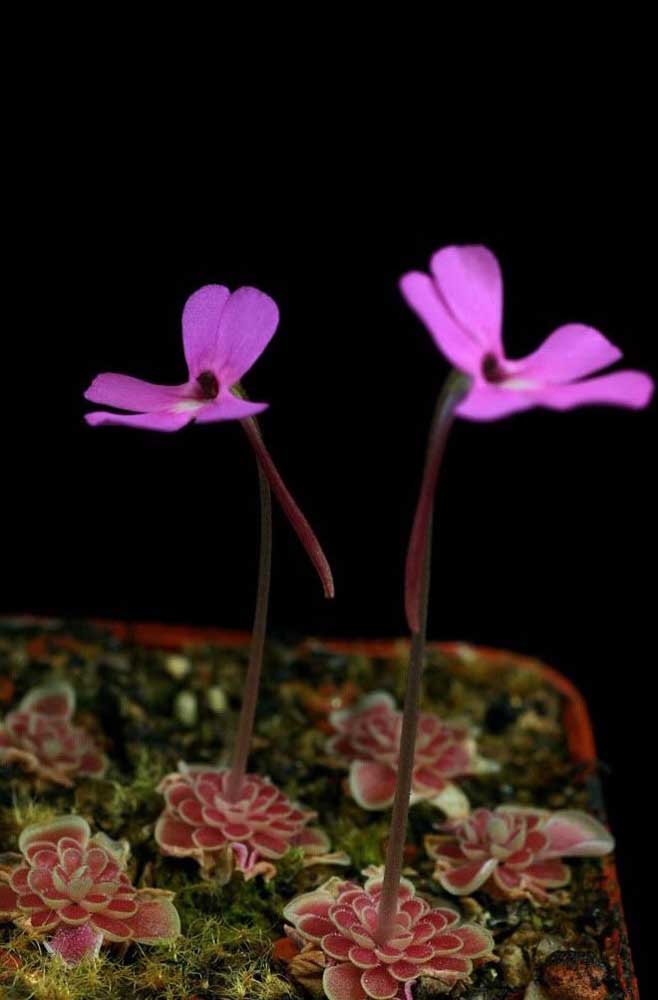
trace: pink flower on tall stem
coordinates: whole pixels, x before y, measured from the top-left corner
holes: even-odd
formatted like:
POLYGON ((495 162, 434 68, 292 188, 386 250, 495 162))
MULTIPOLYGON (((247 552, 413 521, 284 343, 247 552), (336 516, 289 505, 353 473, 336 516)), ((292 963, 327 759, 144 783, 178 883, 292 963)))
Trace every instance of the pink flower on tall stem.
POLYGON ((551 811, 517 806, 501 806, 494 810, 479 808, 470 817, 445 823, 440 828, 445 833, 425 837, 427 853, 436 861, 435 877, 446 891, 458 895, 469 894, 481 888, 513 898, 525 897, 541 904, 555 900, 549 890, 565 887, 570 881, 570 869, 561 859, 565 857, 603 856, 614 850, 614 841, 608 831, 593 817, 576 810, 551 811))
POLYGON ((11 920, 23 928, 44 935, 47 950, 73 965, 84 958, 97 956, 102 944, 112 942, 137 942, 149 944, 174 941, 180 934, 180 920, 172 901, 173 893, 154 889, 135 889, 125 871, 129 850, 127 841, 114 841, 101 832, 91 838, 88 823, 80 816, 63 816, 46 823, 29 826, 20 834, 16 864, 0 864, 0 919, 11 920))
POLYGON ((431 261, 432 276, 414 271, 401 279, 401 292, 429 329, 437 345, 454 367, 438 400, 430 431, 424 471, 407 554, 405 573, 405 611, 413 637, 404 708, 397 782, 387 851, 380 917, 383 927, 391 924, 401 872, 410 792, 412 786, 419 699, 425 651, 431 560, 431 526, 436 486, 450 430, 457 416, 475 420, 491 420, 538 405, 559 410, 596 402, 639 409, 647 405, 653 392, 653 382, 644 372, 624 371, 589 378, 621 358, 621 352, 594 328, 571 323, 554 331, 536 352, 516 362, 506 358, 502 344, 502 282, 499 264, 491 251, 481 246, 450 246, 437 251, 431 261))
POLYGON ((391 935, 385 942, 378 938, 377 929, 383 877, 378 873, 370 877, 364 885, 332 879, 318 889, 295 898, 284 908, 284 916, 292 926, 292 936, 319 946, 325 956, 326 964, 322 983, 325 995, 331 1000, 405 1000, 410 996, 409 987, 421 976, 434 978, 448 988, 460 980, 468 979, 475 965, 492 960, 494 943, 490 933, 480 925, 460 922, 459 914, 449 907, 432 908, 427 901, 416 895, 414 885, 404 877, 399 884, 391 935))
POLYGON ((244 689, 241 713, 226 792, 229 799, 238 799, 245 776, 255 716, 267 623, 271 569, 272 526, 271 521, 271 488, 319 574, 326 597, 334 597, 334 587, 330 567, 310 526, 284 484, 265 445, 254 417, 265 409, 267 404, 246 401, 239 382, 270 342, 278 324, 278 308, 271 298, 255 288, 243 287, 232 293, 222 285, 209 285, 201 288, 188 299, 183 312, 183 345, 188 368, 188 381, 178 386, 160 386, 119 374, 101 374, 94 380, 84 396, 92 402, 138 413, 125 414, 97 411, 87 414, 86 419, 91 425, 116 424, 162 431, 175 431, 194 421, 201 423, 228 420, 240 420, 255 454, 259 477, 261 542, 256 603, 250 659, 244 689))
POLYGON ((102 778, 109 762, 89 733, 72 722, 75 711, 75 691, 68 683, 56 682, 34 688, 26 694, 16 709, 9 713, 0 727, 0 763, 15 764, 45 780, 69 787, 76 777, 102 778))
MULTIPOLYGON (((327 752, 349 761, 349 786, 354 799, 365 809, 380 810, 390 807, 394 798, 402 723, 402 712, 397 709, 393 698, 387 692, 378 691, 366 696, 356 707, 337 710, 330 715, 330 721, 337 733, 328 739, 327 752)), ((469 805, 465 795, 454 783, 454 778, 492 770, 492 765, 479 757, 475 740, 467 727, 461 724, 445 722, 435 715, 425 712, 420 715, 418 724, 410 805, 425 799, 452 816, 468 814, 469 805)))
POLYGON ((165 808, 156 825, 155 838, 163 854, 175 857, 193 857, 206 875, 218 868, 228 879, 235 865, 248 880, 260 874, 268 880, 276 874, 275 861, 280 859, 292 848, 300 848, 306 856, 306 863, 345 864, 350 860, 342 853, 331 854, 329 838, 321 829, 309 825, 318 815, 291 801, 267 779, 256 775, 248 775, 236 800, 229 800, 227 792, 230 775, 228 770, 199 765, 192 766, 180 763, 179 772, 165 776, 158 789, 165 797, 165 808))

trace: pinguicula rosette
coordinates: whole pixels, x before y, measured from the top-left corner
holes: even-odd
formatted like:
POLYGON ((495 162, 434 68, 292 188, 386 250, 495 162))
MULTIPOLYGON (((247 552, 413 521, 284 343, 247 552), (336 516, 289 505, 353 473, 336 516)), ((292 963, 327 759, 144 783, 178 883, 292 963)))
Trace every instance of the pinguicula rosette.
POLYGON ((428 853, 436 862, 435 876, 445 891, 458 895, 470 894, 481 888, 491 894, 517 898, 527 898, 537 903, 560 902, 560 897, 549 891, 566 887, 571 877, 570 869, 561 858, 603 856, 614 850, 614 841, 608 830, 592 816, 577 810, 550 811, 510 805, 491 810, 479 808, 467 819, 450 821, 442 826, 443 834, 427 836, 425 842, 428 853))
POLYGON ((174 941, 180 935, 180 919, 172 901, 173 893, 155 889, 135 889, 125 871, 129 852, 128 841, 114 841, 100 832, 91 837, 89 825, 82 817, 72 815, 56 818, 48 823, 29 826, 20 835, 15 865, 7 864, 7 855, 3 856, 0 872, 0 918, 14 921, 18 926, 43 935, 47 950, 73 965, 85 957, 98 955, 101 945, 114 942, 163 943, 174 941))
POLYGON ((86 730, 73 724, 76 700, 74 689, 68 683, 56 682, 34 688, 26 694, 16 709, 9 713, 0 727, 0 763, 15 764, 42 779, 65 786, 71 786, 76 777, 102 778, 108 766, 107 759, 86 730))
MULTIPOLYGON (((390 807, 394 799, 402 722, 402 714, 391 695, 382 690, 366 695, 357 706, 332 712, 329 720, 337 732, 327 742, 327 752, 349 761, 349 785, 352 796, 363 809, 382 810, 390 807)), ((469 728, 459 723, 445 722, 433 714, 424 712, 419 715, 410 805, 425 800, 440 808, 449 816, 463 816, 469 813, 469 803, 464 793, 454 782, 454 778, 491 771, 497 766, 478 756, 476 742, 469 728)))
POLYGON ((236 799, 226 798, 230 770, 180 763, 179 772, 165 776, 158 789, 165 797, 165 809, 156 823, 155 838, 163 854, 175 857, 192 857, 200 864, 203 874, 228 879, 236 867, 248 880, 262 874, 269 881, 276 873, 275 861, 279 860, 292 848, 300 848, 305 856, 305 864, 348 864, 350 859, 343 853, 331 853, 329 839, 321 829, 307 825, 317 818, 317 814, 293 802, 268 779, 255 774, 247 774, 236 799))
POLYGON ((474 923, 461 923, 459 913, 447 906, 434 908, 416 893, 414 885, 405 878, 401 878, 391 933, 384 945, 377 938, 378 911, 382 887, 382 875, 380 870, 368 878, 364 885, 332 878, 317 890, 296 897, 284 908, 284 916, 292 926, 288 931, 301 945, 312 944, 321 949, 326 959, 322 982, 325 995, 331 1000, 408 1000, 411 984, 421 977, 431 977, 447 988, 469 977, 475 965, 493 960, 493 938, 487 929, 474 923))

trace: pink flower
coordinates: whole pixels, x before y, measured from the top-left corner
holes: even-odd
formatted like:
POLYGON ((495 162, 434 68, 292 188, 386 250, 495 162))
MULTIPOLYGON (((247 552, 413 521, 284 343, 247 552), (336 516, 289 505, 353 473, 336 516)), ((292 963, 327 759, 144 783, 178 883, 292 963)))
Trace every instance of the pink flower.
POLYGON ((436 252, 430 262, 432 276, 414 271, 401 278, 401 290, 406 300, 427 326, 437 345, 454 367, 470 376, 472 380, 470 391, 456 409, 458 416, 476 420, 490 420, 536 406, 565 410, 579 405, 597 403, 639 408, 647 406, 653 391, 653 381, 645 373, 628 370, 587 378, 619 360, 622 353, 596 329, 580 324, 570 324, 557 328, 534 353, 520 360, 506 359, 501 338, 503 297, 501 272, 496 257, 484 246, 448 246, 436 252))
MULTIPOLYGON (((389 808, 394 798, 403 713, 396 709, 394 699, 387 692, 379 691, 366 696, 356 707, 332 712, 330 722, 338 732, 328 740, 327 751, 350 761, 349 785, 353 797, 363 809, 380 810, 389 808)), ((451 779, 492 769, 492 765, 478 757, 475 741, 465 726, 443 722, 434 714, 420 713, 410 805, 425 799, 440 807, 450 815, 464 815, 469 811, 468 801, 451 779)))
POLYGON ((239 381, 266 348, 276 329, 279 317, 278 306, 268 295, 254 288, 242 287, 231 293, 223 285, 207 285, 197 290, 186 302, 183 313, 183 342, 188 371, 188 382, 175 386, 155 385, 130 376, 108 373, 98 375, 86 391, 85 398, 93 403, 138 412, 126 414, 114 413, 105 410, 89 412, 85 418, 91 426, 110 424, 160 431, 177 431, 192 421, 203 423, 227 420, 242 420, 244 429, 269 484, 318 573, 327 597, 334 597, 334 586, 329 564, 309 524, 286 487, 264 443, 259 430, 252 418, 267 408, 267 403, 253 403, 241 398, 239 381))
POLYGON ((46 942, 46 948, 72 965, 86 956, 97 956, 102 943, 131 941, 150 944, 174 940, 180 933, 179 917, 168 892, 134 888, 125 872, 129 846, 126 841, 115 842, 101 832, 91 838, 88 824, 80 816, 63 816, 42 825, 28 826, 19 837, 19 865, 0 870, 0 916, 30 930, 52 934, 46 942))
POLYGON ((330 843, 324 831, 307 825, 317 814, 293 803, 267 779, 254 774, 246 775, 238 800, 228 801, 225 795, 229 771, 202 765, 189 766, 181 762, 178 773, 167 775, 158 788, 165 795, 166 806, 156 825, 155 838, 163 854, 178 857, 194 857, 206 874, 216 866, 230 869, 234 863, 247 879, 262 873, 269 880, 277 871, 271 862, 282 858, 291 847, 301 848, 307 857, 307 863, 347 864, 349 860, 344 854, 329 854, 330 843))
POLYGON ((208 285, 199 289, 188 299, 183 312, 183 341, 188 370, 188 381, 179 386, 159 386, 128 376, 107 373, 97 376, 85 394, 89 401, 123 410, 139 411, 130 415, 98 411, 85 415, 90 425, 117 424, 163 431, 175 431, 192 421, 205 422, 247 418, 263 411, 268 404, 247 402, 235 395, 232 391, 267 346, 277 327, 279 315, 275 301, 256 288, 244 287, 232 292, 220 285, 208 285))
POLYGON ((319 945, 329 963, 323 975, 323 989, 329 1000, 385 1000, 408 997, 408 984, 423 976, 437 978, 449 986, 470 976, 475 961, 484 962, 492 959, 493 940, 489 932, 477 924, 460 924, 459 913, 447 907, 432 909, 427 901, 416 896, 413 884, 406 879, 401 880, 393 936, 384 947, 377 942, 375 934, 383 877, 380 871, 363 885, 332 879, 317 890, 295 898, 284 908, 284 915, 302 941, 319 945))
POLYGON ((446 891, 459 895, 469 894, 482 887, 515 898, 525 897, 538 902, 552 901, 547 890, 566 886, 570 879, 570 870, 560 859, 564 857, 601 856, 613 851, 614 841, 608 831, 592 817, 582 812, 567 810, 557 812, 513 806, 501 806, 492 811, 482 808, 476 810, 469 818, 446 823, 442 828, 447 831, 446 835, 428 836, 425 841, 428 852, 437 863, 435 877, 446 891))
POLYGON ((71 724, 75 709, 75 693, 70 684, 59 682, 33 688, 22 700, 17 709, 9 713, 0 727, 0 763, 17 764, 41 778, 70 787, 75 776, 103 777, 107 767, 107 759, 84 729, 71 724))

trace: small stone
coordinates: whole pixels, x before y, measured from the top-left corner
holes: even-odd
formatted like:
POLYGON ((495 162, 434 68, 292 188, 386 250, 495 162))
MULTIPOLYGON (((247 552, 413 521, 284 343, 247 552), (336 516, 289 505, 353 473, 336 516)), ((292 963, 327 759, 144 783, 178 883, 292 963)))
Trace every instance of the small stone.
POLYGON ((177 680, 184 678, 191 671, 191 664, 188 658, 179 654, 170 654, 165 659, 165 668, 171 677, 177 680))
POLYGON ((174 705, 174 710, 176 718, 185 726, 189 728, 193 727, 196 723, 198 719, 198 704, 196 695, 191 691, 185 690, 180 692, 176 697, 174 705))
POLYGON ((543 964, 540 977, 541 983, 550 1000, 606 1000, 609 994, 605 981, 607 973, 606 967, 592 952, 559 950, 552 953, 543 964))
POLYGON ((228 704, 226 695, 223 689, 219 686, 212 686, 207 693, 207 699, 208 705, 211 711, 216 714, 222 714, 226 711, 228 704))

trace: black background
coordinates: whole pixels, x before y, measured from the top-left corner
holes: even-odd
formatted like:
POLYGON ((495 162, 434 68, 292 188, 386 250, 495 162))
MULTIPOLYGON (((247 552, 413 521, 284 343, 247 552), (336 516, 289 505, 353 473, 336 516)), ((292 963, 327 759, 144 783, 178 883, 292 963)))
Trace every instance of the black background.
MULTIPOLYGON (((244 383, 251 397, 272 404, 261 423, 274 458, 325 547, 335 572, 337 599, 327 603, 288 524, 276 513, 271 630, 341 636, 403 636, 402 570, 430 417, 447 365, 399 295, 396 281, 405 270, 425 267, 433 250, 450 242, 485 242, 500 256, 505 278, 505 342, 510 357, 529 353, 558 324, 576 320, 597 326, 624 350, 624 365, 656 371, 655 263, 648 211, 650 162, 641 148, 603 170, 610 137, 603 131, 591 138, 588 155, 569 140, 524 146, 500 161, 498 148, 485 140, 475 154, 447 164, 416 136, 385 134, 375 147, 353 124, 339 145, 332 129, 287 148, 277 130, 214 150, 188 138, 185 179, 168 162, 179 146, 174 127, 156 139, 138 117, 119 123, 111 114, 101 127, 82 120, 58 121, 56 146, 42 146, 48 164, 8 206, 17 213, 5 326, 3 607, 9 611, 250 627, 257 555, 257 492, 253 459, 239 424, 192 426, 174 435, 85 426, 83 390, 98 371, 117 371, 168 384, 185 380, 179 318, 186 297, 203 283, 253 284, 274 296, 282 312, 279 331, 244 383)), ((643 413, 590 407, 564 414, 534 411, 489 424, 458 422, 450 442, 438 495, 430 634, 514 649, 542 657, 574 680, 588 699, 607 776, 606 788, 637 959, 642 960, 639 906, 645 887, 643 837, 654 651, 655 579, 655 404, 643 413)))

